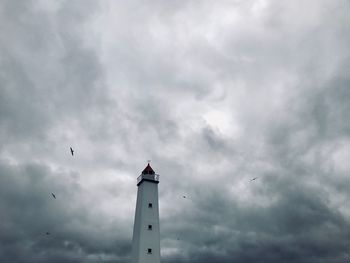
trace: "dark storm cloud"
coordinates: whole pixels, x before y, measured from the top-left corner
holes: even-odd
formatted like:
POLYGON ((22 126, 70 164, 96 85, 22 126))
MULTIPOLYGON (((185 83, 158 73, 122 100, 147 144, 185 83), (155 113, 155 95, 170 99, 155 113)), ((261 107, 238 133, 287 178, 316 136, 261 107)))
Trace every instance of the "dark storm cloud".
POLYGON ((0 213, 0 262, 128 262, 130 257, 133 216, 136 196, 135 179, 148 158, 154 168, 161 176, 160 199, 162 262, 340 262, 349 262, 350 221, 348 204, 350 180, 348 176, 350 99, 348 70, 350 54, 348 50, 350 40, 345 32, 350 21, 348 1, 282 2, 276 1, 238 1, 217 3, 191 1, 171 3, 160 1, 145 4, 113 1, 2 1, 0 5, 0 129, 0 213), (68 151, 71 145, 75 150, 74 158, 68 151))
POLYGON ((289 179, 284 179, 279 183, 268 182, 269 186, 264 196, 268 195, 277 200, 266 206, 259 206, 261 195, 257 192, 253 204, 244 206, 235 200, 228 201, 229 194, 223 191, 219 186, 213 191, 213 187, 204 189, 196 198, 193 210, 190 214, 183 211, 181 216, 175 219, 180 222, 179 227, 174 228, 170 222, 162 227, 175 239, 179 235, 184 248, 177 256, 166 258, 166 262, 236 262, 259 261, 262 257, 270 262, 344 262, 350 258, 346 251, 349 244, 349 222, 338 212, 329 205, 327 193, 317 188, 308 187, 289 179))
MULTIPOLYGON (((23 165, 7 165, 2 162, 0 168, 0 177, 1 197, 0 208, 2 212, 1 233, 1 248, 0 257, 3 262, 59 262, 63 260, 67 262, 92 262, 104 257, 107 262, 126 262, 130 248, 130 242, 121 238, 117 240, 107 233, 103 238, 95 233, 99 231, 99 226, 93 222, 99 217, 91 210, 81 194, 82 190, 80 185, 74 179, 74 175, 54 172, 48 168, 39 164, 23 165), (51 192, 55 193, 56 199, 51 196, 51 192)), ((100 223, 104 222, 103 218, 100 223)))

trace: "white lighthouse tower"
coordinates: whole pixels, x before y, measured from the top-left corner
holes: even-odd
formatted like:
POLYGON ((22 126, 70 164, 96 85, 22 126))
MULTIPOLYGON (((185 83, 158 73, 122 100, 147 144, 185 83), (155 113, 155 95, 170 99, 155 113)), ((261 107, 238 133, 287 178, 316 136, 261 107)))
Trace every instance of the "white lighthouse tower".
POLYGON ((158 191, 159 175, 156 175, 149 163, 137 179, 137 183, 138 189, 136 206, 134 223, 132 245, 132 252, 131 263, 160 263, 160 241, 159 218, 158 191))

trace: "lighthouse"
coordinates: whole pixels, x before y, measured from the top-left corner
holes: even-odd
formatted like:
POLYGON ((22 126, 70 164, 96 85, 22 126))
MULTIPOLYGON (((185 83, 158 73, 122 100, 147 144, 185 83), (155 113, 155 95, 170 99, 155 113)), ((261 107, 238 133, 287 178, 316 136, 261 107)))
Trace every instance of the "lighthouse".
POLYGON ((131 263, 160 263, 160 241, 159 218, 158 191, 159 175, 156 174, 149 163, 137 179, 137 186, 138 188, 133 232, 132 247, 131 263))

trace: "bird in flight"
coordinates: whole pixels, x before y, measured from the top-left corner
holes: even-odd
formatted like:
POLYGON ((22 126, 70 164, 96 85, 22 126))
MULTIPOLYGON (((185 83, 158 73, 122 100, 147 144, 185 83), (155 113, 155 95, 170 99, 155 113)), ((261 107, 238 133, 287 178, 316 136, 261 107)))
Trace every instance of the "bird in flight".
POLYGON ((184 195, 181 197, 186 198, 188 198, 184 195))
POLYGON ((56 197, 54 193, 51 193, 51 195, 54 196, 52 197, 56 199, 56 197))
POLYGON ((50 235, 50 233, 48 232, 46 232, 46 235, 50 235))
POLYGON ((257 177, 254 178, 249 181, 254 181, 259 178, 257 177))
POLYGON ((74 149, 73 151, 72 147, 70 147, 71 155, 74 156, 74 149))

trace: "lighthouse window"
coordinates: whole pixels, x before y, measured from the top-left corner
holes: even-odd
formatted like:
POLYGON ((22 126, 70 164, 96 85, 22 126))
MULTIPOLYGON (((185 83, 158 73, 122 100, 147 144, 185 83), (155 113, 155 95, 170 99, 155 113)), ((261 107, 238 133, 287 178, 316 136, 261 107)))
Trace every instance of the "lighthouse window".
POLYGON ((152 225, 148 225, 148 230, 152 230, 152 225))
POLYGON ((151 254, 152 254, 152 249, 150 248, 148 248, 148 252, 146 253, 151 254))
POLYGON ((150 208, 152 208, 153 204, 152 206, 152 203, 149 203, 148 206, 150 208))

